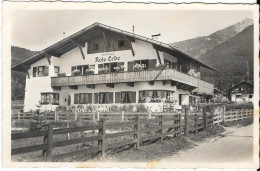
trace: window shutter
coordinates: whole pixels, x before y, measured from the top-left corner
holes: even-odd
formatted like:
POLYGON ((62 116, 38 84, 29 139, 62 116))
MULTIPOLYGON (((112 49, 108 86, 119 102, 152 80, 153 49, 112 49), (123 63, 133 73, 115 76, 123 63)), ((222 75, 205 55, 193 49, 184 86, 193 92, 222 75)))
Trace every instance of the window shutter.
POLYGON ((130 103, 136 103, 136 92, 134 91, 129 93, 130 95, 130 103))
POLYGON ((108 94, 109 98, 108 99, 108 103, 113 103, 113 92, 109 92, 108 94))
POLYGON ((92 104, 92 93, 88 93, 88 102, 86 103, 91 104, 92 104))
POLYGON ((149 60, 149 68, 147 69, 155 69, 156 67, 156 61, 158 60, 154 59, 151 59, 153 60, 149 60))
POLYGON ((115 92, 115 103, 120 103, 121 102, 120 98, 121 100, 121 93, 119 92, 115 92))
POLYGON ((48 76, 49 70, 49 66, 45 66, 44 69, 44 76, 48 76))
POLYGON ((95 99, 94 103, 97 104, 99 103, 99 93, 94 93, 94 101, 95 99))
POLYGON ((74 94, 74 104, 78 104, 79 102, 79 94, 74 94))
POLYGON ((33 77, 36 77, 37 73, 37 67, 33 67, 33 77))
POLYGON ((71 68, 71 72, 73 72, 76 68, 76 66, 72 66, 71 68))
POLYGON ((128 62, 128 71, 133 71, 133 61, 129 61, 131 62, 128 62))

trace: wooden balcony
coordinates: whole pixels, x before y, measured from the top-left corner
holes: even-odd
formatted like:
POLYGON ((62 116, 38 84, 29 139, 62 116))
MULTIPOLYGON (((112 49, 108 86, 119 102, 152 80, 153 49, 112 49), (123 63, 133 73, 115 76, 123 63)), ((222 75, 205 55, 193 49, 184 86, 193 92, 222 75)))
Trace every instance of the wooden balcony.
POLYGON ((54 87, 68 86, 91 85, 105 84, 114 83, 122 83, 137 82, 162 80, 168 80, 172 81, 176 83, 176 85, 181 85, 181 88, 186 87, 186 89, 190 89, 189 88, 193 89, 198 88, 200 92, 201 91, 205 92, 206 93, 213 93, 213 85, 197 78, 191 76, 184 73, 179 72, 173 69, 166 69, 162 70, 148 70, 128 72, 119 72, 102 74, 86 75, 79 76, 57 77, 52 77, 51 80, 51 86, 54 87))

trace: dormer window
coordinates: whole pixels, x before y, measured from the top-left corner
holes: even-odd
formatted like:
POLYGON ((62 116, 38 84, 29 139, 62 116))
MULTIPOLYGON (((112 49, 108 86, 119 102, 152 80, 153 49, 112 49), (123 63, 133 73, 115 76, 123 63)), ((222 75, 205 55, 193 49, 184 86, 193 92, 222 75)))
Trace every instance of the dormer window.
POLYGON ((124 40, 119 40, 118 43, 118 47, 123 47, 125 44, 124 40))
POLYGON ((99 47, 97 43, 95 44, 93 44, 93 50, 98 50, 99 47))

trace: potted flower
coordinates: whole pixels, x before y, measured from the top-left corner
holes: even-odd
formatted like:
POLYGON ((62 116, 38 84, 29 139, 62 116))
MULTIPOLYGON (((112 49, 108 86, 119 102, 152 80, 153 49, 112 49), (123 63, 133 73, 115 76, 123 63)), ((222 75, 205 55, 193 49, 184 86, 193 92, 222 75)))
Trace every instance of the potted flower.
POLYGON ((121 68, 119 67, 113 67, 113 69, 117 72, 119 72, 121 68))
POLYGON ((89 75, 94 74, 94 69, 86 69, 85 72, 86 75, 89 75))
POLYGON ((166 98, 165 103, 174 103, 174 100, 168 99, 167 100, 166 98))
POLYGON ((143 97, 139 99, 139 103, 145 103, 147 99, 144 97, 143 97))
POLYGON ((76 69, 72 71, 72 75, 75 76, 81 75, 80 74, 80 70, 76 69))
POLYGON ((100 68, 99 71, 100 75, 101 74, 107 73, 107 69, 105 68, 100 68))
POLYGON ((161 99, 157 97, 153 97, 150 102, 161 102, 161 99))
POLYGON ((146 67, 142 64, 138 64, 138 63, 134 65, 134 70, 137 71, 141 71, 146 67))

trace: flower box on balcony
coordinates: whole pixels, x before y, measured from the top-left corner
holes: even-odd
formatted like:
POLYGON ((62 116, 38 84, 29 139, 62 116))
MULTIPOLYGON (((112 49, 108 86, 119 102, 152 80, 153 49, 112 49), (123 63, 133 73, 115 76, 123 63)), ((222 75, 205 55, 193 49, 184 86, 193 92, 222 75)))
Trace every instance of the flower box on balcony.
POLYGON ((94 70, 92 69, 86 69, 85 73, 86 75, 90 75, 94 74, 94 70))
POLYGON ((72 76, 76 76, 80 75, 80 70, 76 69, 72 71, 72 76))

